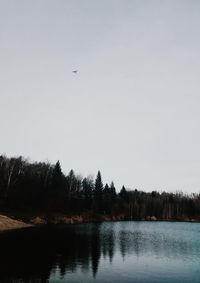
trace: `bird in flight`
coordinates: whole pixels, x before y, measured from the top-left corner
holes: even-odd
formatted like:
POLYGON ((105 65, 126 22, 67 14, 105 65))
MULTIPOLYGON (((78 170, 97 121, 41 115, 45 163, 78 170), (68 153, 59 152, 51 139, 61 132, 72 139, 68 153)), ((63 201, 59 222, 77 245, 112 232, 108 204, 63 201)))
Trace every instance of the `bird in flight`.
POLYGON ((79 73, 78 72, 78 70, 73 70, 72 72, 75 74, 79 73))

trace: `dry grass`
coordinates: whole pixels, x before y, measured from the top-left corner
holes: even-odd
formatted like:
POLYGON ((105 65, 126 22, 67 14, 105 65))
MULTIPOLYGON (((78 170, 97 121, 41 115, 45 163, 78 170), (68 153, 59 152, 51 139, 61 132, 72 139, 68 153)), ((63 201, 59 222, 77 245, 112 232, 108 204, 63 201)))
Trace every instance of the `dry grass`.
POLYGON ((28 224, 18 220, 15 220, 6 216, 2 215, 0 215, 0 231, 5 231, 7 230, 16 229, 30 227, 33 225, 29 224, 28 224))

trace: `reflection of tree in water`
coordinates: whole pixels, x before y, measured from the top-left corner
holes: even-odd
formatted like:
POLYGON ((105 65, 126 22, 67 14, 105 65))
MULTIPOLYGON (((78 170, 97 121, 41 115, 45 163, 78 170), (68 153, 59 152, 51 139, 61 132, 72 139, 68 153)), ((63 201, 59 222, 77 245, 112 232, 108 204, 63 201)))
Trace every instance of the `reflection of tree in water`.
POLYGON ((155 254, 167 256, 169 258, 175 258, 187 256, 193 254, 200 254, 200 247, 196 243, 184 241, 184 237, 174 238, 172 233, 165 230, 161 234, 152 230, 140 231, 138 227, 131 230, 121 227, 117 231, 111 224, 88 224, 67 226, 54 228, 48 227, 33 229, 33 228, 22 230, 9 232, 0 234, 0 249, 1 253, 0 262, 0 282, 44 282, 48 282, 51 274, 58 271, 62 279, 67 280, 67 273, 73 272, 92 273, 95 279, 98 271, 101 254, 105 258, 109 258, 111 263, 114 256, 115 250, 119 250, 123 258, 130 253, 139 256, 146 254, 155 254))
POLYGON ((27 282, 48 282, 51 272, 57 268, 59 269, 61 279, 65 277, 67 272, 76 272, 79 268, 83 272, 87 272, 91 271, 94 277, 96 276, 103 247, 103 243, 106 242, 104 248, 106 249, 106 253, 112 261, 113 253, 113 236, 111 231, 107 236, 106 241, 102 239, 100 231, 100 224, 92 224, 92 229, 87 233, 81 233, 78 225, 56 228, 49 228, 31 229, 16 231, 0 234, 0 248, 1 252, 0 265, 0 282, 12 282, 12 280, 21 280, 27 282))
POLYGON ((134 232, 132 233, 125 231, 120 231, 119 236, 119 245, 121 254, 123 259, 125 259, 126 254, 135 253, 133 254, 139 255, 141 251, 142 246, 143 242, 142 244, 143 239, 142 238, 142 234, 138 232, 134 232))
POLYGON ((98 267, 101 254, 101 241, 99 231, 99 226, 98 224, 93 226, 91 237, 91 243, 90 241, 91 247, 91 254, 92 268, 93 276, 95 279, 98 269, 98 267))
POLYGON ((126 249, 127 248, 126 245, 126 236, 125 238, 126 234, 126 233, 122 231, 120 234, 119 240, 120 242, 120 250, 123 260, 125 259, 126 249))
POLYGON ((114 255, 115 247, 115 239, 114 232, 111 225, 111 229, 107 229, 105 234, 102 235, 102 244, 101 242, 102 253, 105 259, 108 255, 111 264, 114 255))

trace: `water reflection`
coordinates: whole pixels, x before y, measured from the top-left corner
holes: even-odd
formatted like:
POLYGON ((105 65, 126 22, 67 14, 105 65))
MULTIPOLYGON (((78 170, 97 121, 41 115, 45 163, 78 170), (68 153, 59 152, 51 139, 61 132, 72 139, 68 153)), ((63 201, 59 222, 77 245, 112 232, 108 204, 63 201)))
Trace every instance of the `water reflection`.
MULTIPOLYGON (((91 268, 95 278, 97 271, 102 249, 99 229, 99 225, 92 225, 92 228, 89 233, 80 233, 71 227, 58 227, 57 229, 51 228, 21 230, 0 235, 0 248, 1 252, 0 263, 0 282, 11 282, 11 280, 22 280, 26 282, 48 282, 51 272, 57 268, 59 269, 61 277, 64 277, 67 272, 76 272, 76 269, 80 267, 83 272, 87 272, 91 268)), ((110 249, 107 245, 106 249, 106 253, 110 254, 110 249)))
MULTIPOLYGON (((50 227, 41 229, 30 229, 0 234, 0 249, 1 253, 0 262, 0 282, 49 282, 49 278, 53 273, 58 274, 58 278, 65 279, 68 274, 80 274, 83 276, 88 273, 93 275, 93 280, 98 279, 98 272, 99 266, 108 260, 108 264, 114 267, 113 272, 118 271, 118 268, 127 268, 127 266, 122 266, 125 259, 131 256, 131 262, 134 262, 135 258, 145 259, 146 264, 151 265, 154 259, 165 260, 165 263, 178 260, 189 262, 195 262, 200 263, 200 248, 198 240, 200 231, 199 224, 179 223, 175 225, 168 223, 149 223, 119 222, 117 223, 87 224, 76 225, 61 227, 50 227), (189 225, 186 230, 184 225, 189 225), (122 261, 118 260, 121 256, 122 261)), ((100 268, 106 277, 106 267, 101 266, 100 268)), ((142 267, 138 265, 138 267, 144 276, 142 267)), ((131 273, 131 266, 130 268, 130 278, 136 275, 131 273)), ((151 270, 154 268, 152 264, 151 270)))

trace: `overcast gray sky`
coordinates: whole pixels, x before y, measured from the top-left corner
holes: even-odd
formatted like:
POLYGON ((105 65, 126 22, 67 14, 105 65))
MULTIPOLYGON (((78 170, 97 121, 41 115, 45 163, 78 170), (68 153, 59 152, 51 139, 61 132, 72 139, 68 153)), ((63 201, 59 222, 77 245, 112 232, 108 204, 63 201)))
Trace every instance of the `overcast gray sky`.
POLYGON ((101 170, 104 182, 114 180, 118 191, 124 185, 132 189, 159 190, 194 192, 200 192, 200 15, 200 1, 196 0, 49 0, 0 0, 0 151, 10 156, 22 155, 36 161, 47 160, 54 162, 60 160, 63 171, 67 173, 72 168, 83 175, 91 174, 96 175, 97 169, 101 170), (77 75, 71 72, 76 69, 80 70, 77 75))

